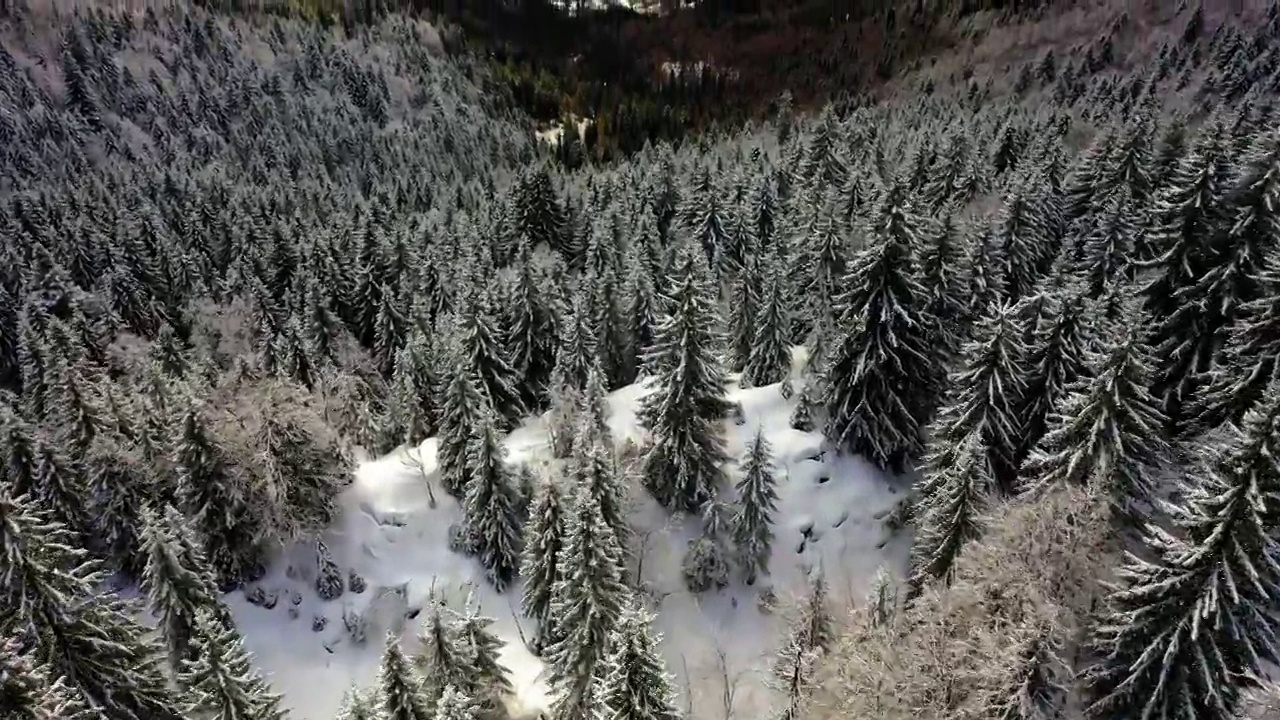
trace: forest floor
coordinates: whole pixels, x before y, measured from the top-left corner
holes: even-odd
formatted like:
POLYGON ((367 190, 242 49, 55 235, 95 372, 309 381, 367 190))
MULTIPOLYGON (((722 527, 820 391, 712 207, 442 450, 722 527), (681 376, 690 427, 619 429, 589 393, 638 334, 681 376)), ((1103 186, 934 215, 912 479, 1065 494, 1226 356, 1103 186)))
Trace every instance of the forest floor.
MULTIPOLYGON (((749 588, 737 576, 722 590, 695 595, 686 590, 680 568, 685 547, 698 531, 698 519, 673 517, 632 483, 629 490, 633 528, 631 569, 656 612, 668 669, 685 691, 680 699, 691 716, 716 718, 768 708, 773 699, 767 680, 789 610, 806 590, 809 573, 820 566, 836 603, 864 598, 880 566, 903 567, 910 538, 888 535, 883 518, 903 496, 904 482, 886 477, 863 459, 824 453, 821 433, 794 431, 788 421, 796 400, 783 398, 778 384, 744 390, 733 384, 728 399, 742 405, 741 419, 725 421, 729 453, 737 459, 759 427, 772 445, 779 497, 770 575, 749 588), (760 601, 771 588, 777 604, 760 601)), ((435 438, 419 447, 422 468, 406 465, 401 454, 363 462, 342 499, 343 515, 326 540, 337 561, 367 579, 368 589, 322 603, 303 568, 314 567, 314 549, 300 548, 298 561, 283 557, 261 581, 227 598, 248 646, 299 720, 329 720, 352 684, 368 685, 375 677, 385 631, 400 632, 409 651, 416 650, 414 617, 433 592, 452 607, 460 608, 470 593, 506 643, 502 657, 517 691, 515 717, 531 717, 550 703, 541 662, 523 646, 533 630, 530 620, 518 617, 521 589, 519 584, 498 595, 485 581, 477 560, 449 550, 450 528, 462 518, 460 505, 440 489, 435 476, 435 438), (343 616, 359 612, 368 622, 365 643, 354 643, 344 626, 343 616), (271 610, 246 599, 258 587, 278 602, 271 610), (315 617, 326 617, 324 630, 313 630, 315 617)), ((554 467, 545 420, 534 417, 506 438, 509 464, 528 464, 549 475, 554 467)), ((644 436, 635 418, 645 387, 633 384, 609 395, 610 425, 619 448, 644 436)), ((737 481, 736 463, 729 464, 730 480, 737 481)))

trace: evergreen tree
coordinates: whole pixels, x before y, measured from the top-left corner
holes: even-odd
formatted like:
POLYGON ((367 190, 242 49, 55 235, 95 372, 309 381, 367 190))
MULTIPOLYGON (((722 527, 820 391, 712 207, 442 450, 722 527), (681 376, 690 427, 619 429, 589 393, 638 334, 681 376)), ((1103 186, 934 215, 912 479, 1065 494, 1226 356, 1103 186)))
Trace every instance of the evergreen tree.
POLYGON ((399 642, 394 634, 388 633, 382 656, 379 674, 379 691, 382 714, 380 720, 430 720, 434 718, 433 709, 428 702, 421 687, 421 681, 401 650, 399 642))
POLYGON ((501 710, 503 698, 512 694, 514 689, 509 678, 509 670, 497 659, 504 642, 490 629, 495 619, 480 615, 478 608, 473 605, 474 599, 469 598, 464 612, 459 619, 459 635, 467 644, 471 656, 469 664, 474 671, 470 685, 464 688, 473 703, 486 712, 501 710))
POLYGON ((910 586, 913 594, 934 578, 949 582, 954 565, 964 545, 979 536, 983 513, 999 490, 980 431, 975 429, 965 436, 955 439, 945 435, 936 436, 925 462, 923 477, 912 508, 918 526, 917 535, 912 546, 910 586))
POLYGON ((283 720, 287 713, 279 707, 280 697, 272 692, 268 684, 252 667, 251 657, 243 648, 243 641, 236 630, 221 625, 212 615, 202 613, 192 637, 192 659, 183 659, 178 677, 179 681, 190 693, 190 702, 186 712, 193 717, 203 720, 283 720))
POLYGON ((753 259, 748 261, 744 267, 731 278, 731 291, 729 299, 729 361, 727 369, 732 372, 741 372, 745 367, 750 355, 762 304, 762 292, 759 261, 753 259))
POLYGON ((774 534, 772 527, 778 499, 770 446, 759 428, 742 462, 742 477, 736 486, 739 497, 739 508, 733 519, 733 541, 738 551, 740 564, 745 574, 745 583, 752 585, 760 573, 767 573, 774 534))
POLYGON ((1032 486, 1062 482, 1096 485, 1110 493, 1119 507, 1126 513, 1134 511, 1134 502, 1148 498, 1152 489, 1152 473, 1170 458, 1170 449, 1163 435, 1164 418, 1155 399, 1148 390, 1152 364, 1150 350, 1133 330, 1114 339, 1103 352, 1091 354, 1091 372, 1070 384, 1059 408, 1050 414, 1047 431, 1023 466, 1023 476, 1032 486))
POLYGON ((1227 221, 1222 231, 1214 234, 1203 271, 1192 283, 1177 290, 1174 297, 1179 307, 1160 325, 1156 356, 1162 360, 1154 385, 1173 430, 1182 430, 1182 412, 1196 392, 1205 372, 1216 361, 1220 361, 1229 327, 1237 319, 1242 305, 1258 298, 1264 290, 1261 280, 1263 258, 1266 252, 1277 245, 1276 230, 1280 188, 1280 141, 1270 141, 1252 150, 1243 171, 1233 180, 1228 202, 1227 221))
POLYGON ((415 330, 401 348, 396 352, 391 379, 390 417, 388 429, 397 445, 404 444, 415 446, 434 434, 436 429, 434 382, 428 336, 424 333, 415 330))
POLYGON ((892 189, 882 201, 873 220, 870 244, 851 260, 838 303, 841 310, 838 339, 825 372, 827 423, 824 434, 838 447, 862 455, 881 467, 900 468, 920 451, 920 428, 928 419, 938 375, 928 344, 933 322, 923 311, 928 298, 913 274, 912 260, 917 242, 917 221, 909 212, 901 189, 892 189))
POLYGON ((1069 386, 1078 379, 1089 376, 1088 353, 1096 347, 1096 338, 1090 318, 1090 309, 1081 288, 1069 280, 1061 286, 1048 292, 1046 306, 1036 321, 1027 350, 1026 384, 1018 414, 1024 423, 1015 457, 1015 466, 1021 468, 1029 454, 1046 431, 1049 417, 1067 395, 1069 386))
POLYGON ((727 381, 720 357, 720 340, 714 302, 702 276, 701 266, 687 250, 676 277, 668 312, 660 322, 654 344, 645 357, 652 374, 652 391, 644 397, 639 414, 641 423, 653 435, 654 444, 644 459, 641 472, 645 485, 661 504, 696 511, 713 493, 723 479, 722 463, 727 459, 719 424, 729 408, 724 396, 727 381))
POLYGON ((1088 229, 1079 240, 1081 260, 1079 266, 1079 271, 1085 282, 1089 298, 1101 298, 1110 288, 1128 283, 1132 275, 1131 259, 1137 246, 1141 245, 1137 227, 1132 218, 1138 214, 1138 206, 1125 189, 1111 195, 1101 212, 1093 217, 1088 229))
POLYGON ((0 645, 0 716, 17 720, 42 720, 40 713, 44 679, 28 656, 23 652, 22 643, 18 637, 7 637, 0 645))
POLYGON ((1052 229, 1055 220, 1048 205, 1037 191, 1031 188, 1032 182, 1029 178, 1016 183, 1007 196, 995 226, 993 241, 1001 250, 1001 258, 1005 264, 1003 268, 1008 298, 1016 300, 1032 292, 1056 254, 1052 229))
POLYGON ((602 659, 599 675, 599 683, 593 694, 593 702, 597 704, 603 716, 612 720, 676 720, 681 716, 675 706, 675 691, 671 677, 666 672, 657 647, 662 638, 651 631, 652 617, 634 603, 621 614, 610 638, 608 652, 602 659))
POLYGON ((559 487, 548 478, 542 482, 529 516, 524 535, 526 539, 520 572, 524 581, 521 608, 525 616, 535 619, 538 624, 538 636, 535 646, 539 651, 554 634, 551 610, 554 586, 559 577, 558 558, 565 539, 565 510, 559 487))
POLYGON ((583 716, 589 711, 591 682, 629 592, 624 582, 623 551, 586 486, 578 486, 568 518, 566 539, 557 561, 560 573, 553 589, 551 613, 556 638, 544 651, 551 668, 552 684, 562 693, 555 712, 558 717, 583 716))
POLYGON ((1209 431, 1226 421, 1239 421, 1247 411, 1257 403, 1266 387, 1280 375, 1276 361, 1280 354, 1280 294, 1274 290, 1280 288, 1280 246, 1272 248, 1265 259, 1260 281, 1273 290, 1241 306, 1238 320, 1230 331, 1221 362, 1210 369, 1202 393, 1196 397, 1188 414, 1194 426, 1209 431))
POLYGON ((469 647, 462 637, 457 623, 451 614, 447 616, 439 599, 430 597, 419 637, 422 651, 414 660, 414 667, 421 677, 421 688, 428 705, 437 700, 446 687, 471 688, 477 674, 469 647))
POLYGON ((534 275, 532 259, 526 256, 517 263, 516 274, 504 306, 512 365, 517 372, 525 406, 531 408, 542 407, 554 365, 557 342, 555 314, 546 288, 538 286, 541 280, 534 275))
POLYGON ((760 308, 753 321, 752 334, 741 383, 745 387, 756 387, 784 381, 789 375, 791 367, 790 336, 790 316, 781 272, 776 263, 776 255, 771 254, 757 263, 758 271, 765 274, 760 308))
POLYGON ((502 429, 506 429, 521 419, 526 412, 517 385, 519 379, 517 370, 511 364, 507 350, 500 342, 500 326, 489 308, 488 293, 475 289, 466 294, 457 317, 457 340, 460 353, 457 360, 470 375, 478 390, 497 414, 502 429))
POLYGON ((472 699, 463 692, 451 685, 445 688, 436 706, 434 720, 475 720, 477 715, 475 705, 472 699))
POLYGON ((921 283, 929 297, 927 313, 937 319, 935 328, 939 342, 950 351, 958 349, 959 342, 957 326, 965 315, 965 302, 964 297, 966 286, 970 280, 966 272, 959 232, 953 213, 948 207, 931 233, 925 237, 919 252, 918 264, 921 283))
POLYGON ((159 619, 161 633, 168 647, 171 662, 177 670, 183 661, 192 657, 192 642, 201 613, 209 612, 223 625, 230 625, 230 617, 218 596, 218 592, 200 549, 185 525, 185 520, 170 506, 166 506, 161 514, 149 509, 143 511, 142 549, 146 559, 141 585, 152 611, 159 619))
POLYGON ((438 474, 445 490, 458 499, 462 497, 469 482, 469 472, 468 449, 473 428, 484 413, 490 411, 485 397, 478 391, 470 373, 455 364, 449 370, 448 382, 442 400, 438 434, 437 459, 438 474))
POLYGON ((575 437, 573 455, 570 460, 569 474, 572 480, 587 490, 605 522, 621 546, 625 549, 630 530, 626 516, 621 481, 612 449, 605 439, 591 425, 589 420, 585 418, 575 437))
POLYGON ((985 458, 983 463, 996 482, 996 489, 1005 494, 1014 493, 1018 469, 1016 455, 1025 424, 1020 412, 1026 389, 1024 384, 1028 369, 1028 351, 1024 343, 1025 330, 1018 322, 1015 307, 1007 305, 992 309, 989 317, 982 320, 977 331, 977 338, 966 347, 963 354, 967 359, 962 369, 952 376, 955 397, 949 406, 941 411, 936 423, 938 440, 958 446, 976 432, 980 442, 979 451, 985 458))
POLYGON ((116 595, 102 592, 106 574, 99 562, 87 559, 87 554, 62 525, 50 521, 27 500, 0 493, 0 606, 7 608, 6 619, 11 627, 32 628, 35 641, 33 660, 47 667, 49 674, 69 678, 75 690, 104 712, 107 720, 182 720, 162 668, 161 651, 135 618, 139 608, 116 595))
POLYGON ((473 428, 467 459, 467 482, 463 503, 469 541, 486 570, 486 576, 498 592, 502 592, 513 579, 518 569, 521 538, 521 527, 518 513, 518 504, 510 472, 505 463, 505 450, 498 435, 493 414, 485 412, 473 428))
POLYGON ((579 293, 574 296, 572 304, 562 322, 556 357, 555 376, 559 382, 572 388, 580 390, 584 388, 591 369, 597 362, 598 354, 598 343, 594 325, 591 321, 588 297, 583 293, 579 293))
POLYGON ((190 519, 205 544, 205 556, 221 579, 238 579, 244 577, 257 559, 256 533, 252 522, 257 515, 251 511, 240 489, 229 475, 224 451, 210 434, 200 408, 194 407, 184 414, 176 443, 174 462, 178 472, 179 494, 184 514, 190 519))
POLYGON ((1179 532, 1175 534, 1153 524, 1143 533, 1150 556, 1129 555, 1093 635, 1099 659, 1085 675, 1092 703, 1087 709, 1093 717, 1233 718, 1240 706, 1242 691, 1276 659, 1277 619, 1265 609, 1280 601, 1280 549, 1276 545, 1276 498, 1280 496, 1280 447, 1280 387, 1272 384, 1259 408, 1247 414, 1241 430, 1227 425, 1227 443, 1213 442, 1198 449, 1204 463, 1186 474, 1186 499, 1170 509, 1179 532))
POLYGON ((378 720, 378 711, 373 692, 365 692, 354 686, 345 693, 337 720, 378 720))

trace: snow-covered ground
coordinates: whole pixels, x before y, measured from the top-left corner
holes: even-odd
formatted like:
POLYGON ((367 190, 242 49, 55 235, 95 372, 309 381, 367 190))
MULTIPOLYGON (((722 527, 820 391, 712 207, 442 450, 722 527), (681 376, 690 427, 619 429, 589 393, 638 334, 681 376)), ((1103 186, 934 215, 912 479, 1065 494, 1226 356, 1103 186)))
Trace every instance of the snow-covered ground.
MULTIPOLYGON (((679 566, 687 542, 698 533, 697 519, 673 518, 636 488, 632 493, 633 551, 661 631, 668 668, 685 692, 681 698, 695 718, 728 718, 726 697, 731 697, 734 714, 744 717, 772 701, 764 682, 785 623, 784 613, 759 606, 760 591, 772 584, 783 610, 804 591, 808 571, 821 564, 835 602, 862 598, 881 563, 899 568, 905 560, 905 540, 887 537, 880 517, 901 498, 895 484, 862 459, 821 453, 822 435, 793 430, 787 422, 795 401, 782 398, 778 385, 730 392, 743 409, 742 421, 726 421, 729 450, 736 459, 759 426, 773 446, 780 498, 770 576, 747 588, 738 578, 722 591, 695 596, 685 590, 679 566)), ((477 561, 448 549, 449 528, 462 517, 459 505, 436 486, 437 507, 431 507, 423 472, 392 456, 362 464, 343 498, 343 517, 326 540, 338 564, 355 570, 367 581, 368 589, 323 603, 313 590, 314 549, 300 548, 296 558, 282 558, 258 585, 278 602, 271 610, 248 602, 246 591, 228 599, 249 647, 299 720, 329 720, 337 710, 345 689, 374 682, 383 636, 390 629, 403 633, 410 651, 415 650, 416 612, 433 590, 458 607, 472 588, 484 614, 497 618, 495 628, 508 643, 502 658, 518 691, 521 710, 531 714, 550 704, 540 662, 525 649, 520 637, 533 631, 530 621, 518 617, 519 586, 497 595, 484 581, 477 561), (343 615, 357 612, 369 620, 365 644, 353 643, 344 626, 343 615), (323 630, 313 631, 313 617, 328 618, 323 630)), ((545 426, 534 418, 507 438, 508 461, 547 470, 552 464, 545 426)), ((643 437, 635 416, 645 389, 632 385, 610 395, 610 423, 617 443, 643 437)), ((434 483, 435 440, 429 440, 420 448, 426 476, 434 483)))

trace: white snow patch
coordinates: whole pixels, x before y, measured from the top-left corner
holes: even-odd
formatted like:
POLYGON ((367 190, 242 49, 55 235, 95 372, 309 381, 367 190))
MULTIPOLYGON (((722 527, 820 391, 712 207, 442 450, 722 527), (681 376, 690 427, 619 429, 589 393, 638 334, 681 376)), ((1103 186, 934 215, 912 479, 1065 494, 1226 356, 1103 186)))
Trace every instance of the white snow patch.
MULTIPOLYGON (((638 569, 661 631, 668 668, 683 691, 682 702, 700 718, 725 718, 725 677, 731 686, 735 716, 758 712, 774 702, 765 681, 785 623, 784 614, 760 608, 760 592, 772 585, 783 608, 803 593, 809 572, 821 565, 836 603, 861 600, 881 563, 899 569, 905 561, 906 540, 888 537, 879 518, 901 498, 893 482, 860 458, 824 453, 821 434, 793 431, 788 422, 795 401, 782 398, 778 385, 729 392, 743 408, 741 424, 726 420, 727 448, 737 459, 759 426, 773 446, 780 495, 770 576, 747 588, 737 576, 725 590, 694 596, 685 589, 679 567, 686 544, 699 532, 697 519, 672 517, 636 487, 630 487, 634 578, 638 569)), ((436 485, 433 509, 422 476, 435 483, 435 439, 422 445, 423 471, 408 467, 395 455, 361 464, 342 498, 342 519, 325 538, 336 562, 364 576, 369 588, 325 603, 313 592, 314 553, 307 547, 281 558, 257 586, 280 595, 274 610, 250 604, 239 591, 227 599, 249 647, 299 720, 327 720, 335 714, 344 692, 354 684, 373 684, 385 632, 400 632, 410 652, 416 651, 417 620, 405 617, 420 607, 433 588, 459 607, 472 587, 484 614, 496 617, 495 629, 506 642, 502 657, 518 693, 513 709, 528 717, 551 705, 541 662, 526 650, 520 636, 532 634, 531 621, 518 617, 519 585, 499 596, 486 584, 476 560, 449 551, 450 526, 462 519, 459 505, 436 485), (344 628, 343 615, 360 612, 370 621, 365 644, 353 643, 344 628), (315 615, 328 617, 324 631, 311 630, 315 615)), ((543 420, 533 418, 507 437, 508 461, 545 469, 553 465, 543 420)), ((646 389, 636 384, 609 395, 610 423, 616 442, 645 439, 635 415, 646 389)), ((733 480, 739 475, 735 460, 728 469, 733 480)))

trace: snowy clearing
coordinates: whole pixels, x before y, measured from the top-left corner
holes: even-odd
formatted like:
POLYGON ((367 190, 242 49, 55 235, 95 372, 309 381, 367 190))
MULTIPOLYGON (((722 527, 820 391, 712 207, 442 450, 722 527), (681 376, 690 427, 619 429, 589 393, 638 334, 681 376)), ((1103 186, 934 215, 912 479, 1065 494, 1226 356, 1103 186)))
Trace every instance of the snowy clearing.
MULTIPOLYGON (((806 586, 807 573, 820 564, 836 602, 862 598, 881 563, 899 570, 906 561, 907 539, 888 537, 880 517, 902 497, 898 485, 861 458, 823 454, 821 433, 794 431, 787 422, 796 400, 783 399, 778 385, 749 389, 731 388, 729 399, 742 404, 741 421, 725 421, 729 452, 736 459, 759 426, 773 447, 779 498, 770 576, 747 588, 738 577, 724 590, 695 596, 685 589, 680 566, 685 547, 698 531, 697 519, 673 517, 636 488, 632 490, 633 574, 642 566, 642 586, 655 612, 668 669, 681 689, 684 708, 699 717, 729 717, 726 698, 731 697, 734 713, 766 707, 773 701, 765 680, 785 622, 786 609, 806 586), (760 593, 771 585, 777 594, 777 608, 761 607, 760 593)), ((280 558, 261 581, 227 598, 248 646, 299 720, 329 720, 339 708, 344 692, 354 684, 367 685, 374 681, 385 631, 400 631, 410 652, 416 651, 416 612, 433 590, 459 608, 472 588, 483 613, 497 618, 495 629, 507 643, 502 656, 518 692, 516 716, 532 716, 551 702, 539 662, 520 641, 534 632, 531 620, 518 617, 519 585, 499 596, 485 583, 479 562, 449 550, 450 527, 461 520, 461 506, 436 486, 437 507, 432 509, 423 474, 434 483, 435 439, 421 446, 423 468, 409 467, 396 454, 362 464, 342 498, 342 519, 325 539, 338 564, 352 569, 367 581, 367 589, 323 603, 313 590, 314 549, 299 548, 295 557, 280 558), (344 616, 357 612, 368 621, 365 643, 355 643, 344 626, 344 616), (268 602, 250 603, 248 597, 260 586, 268 602), (313 629, 317 617, 325 617, 323 629, 313 629)), ((548 471, 554 465, 543 420, 533 419, 507 437, 508 462, 548 471)), ((609 395, 610 425, 618 445, 643 437, 635 416, 646 389, 636 384, 609 395)))

